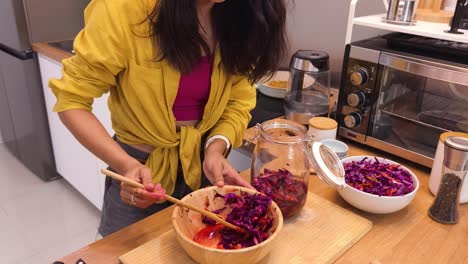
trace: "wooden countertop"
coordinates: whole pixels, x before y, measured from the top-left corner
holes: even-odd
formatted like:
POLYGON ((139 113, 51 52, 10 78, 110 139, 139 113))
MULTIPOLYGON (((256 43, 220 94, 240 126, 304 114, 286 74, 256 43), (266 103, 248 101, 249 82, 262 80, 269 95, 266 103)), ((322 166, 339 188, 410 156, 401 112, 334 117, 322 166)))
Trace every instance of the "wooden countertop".
MULTIPOLYGON (((347 141, 349 148, 349 156, 362 155, 372 155, 390 158, 408 167, 418 176, 420 183, 420 188, 413 202, 406 208, 393 214, 381 215, 366 213, 352 207, 343 200, 335 190, 322 183, 316 176, 312 176, 309 185, 309 191, 319 195, 373 222, 373 227, 367 235, 338 259, 335 263, 425 263, 468 263, 468 204, 459 206, 460 220, 457 225, 445 225, 434 222, 427 216, 427 211, 434 199, 428 188, 429 169, 376 150, 347 141)), ((117 257, 168 231, 172 228, 170 223, 173 207, 170 207, 156 214, 66 256, 60 260, 66 263, 74 263, 81 258, 87 263, 119 263, 117 257)), ((245 177, 249 178, 249 171, 241 173, 245 177)))
POLYGON ((70 53, 56 47, 51 46, 47 43, 33 43, 32 45, 32 49, 36 52, 43 55, 61 63, 61 61, 74 55, 70 53))

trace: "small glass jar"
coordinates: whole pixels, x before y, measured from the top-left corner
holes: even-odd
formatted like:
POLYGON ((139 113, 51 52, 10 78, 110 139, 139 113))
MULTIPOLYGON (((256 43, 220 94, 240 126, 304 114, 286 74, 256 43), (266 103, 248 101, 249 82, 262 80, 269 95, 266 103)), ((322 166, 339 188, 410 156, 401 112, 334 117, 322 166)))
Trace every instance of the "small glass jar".
POLYGON ((310 172, 309 150, 308 145, 310 141, 307 136, 307 131, 304 126, 291 120, 279 119, 275 119, 256 125, 256 137, 257 141, 252 159, 251 178, 252 185, 259 191, 273 199, 279 206, 285 218, 291 217, 298 214, 306 202, 310 172))

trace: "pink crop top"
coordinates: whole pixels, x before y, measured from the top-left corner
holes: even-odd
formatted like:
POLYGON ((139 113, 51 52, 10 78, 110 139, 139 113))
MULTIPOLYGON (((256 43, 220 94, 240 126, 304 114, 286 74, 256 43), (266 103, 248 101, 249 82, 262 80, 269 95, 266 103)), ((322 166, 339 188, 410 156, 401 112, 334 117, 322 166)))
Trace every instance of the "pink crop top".
POLYGON ((181 76, 179 83, 178 91, 172 110, 177 121, 200 120, 202 118, 205 106, 209 97, 211 82, 212 63, 209 57, 204 56, 199 64, 195 66, 191 73, 181 76))

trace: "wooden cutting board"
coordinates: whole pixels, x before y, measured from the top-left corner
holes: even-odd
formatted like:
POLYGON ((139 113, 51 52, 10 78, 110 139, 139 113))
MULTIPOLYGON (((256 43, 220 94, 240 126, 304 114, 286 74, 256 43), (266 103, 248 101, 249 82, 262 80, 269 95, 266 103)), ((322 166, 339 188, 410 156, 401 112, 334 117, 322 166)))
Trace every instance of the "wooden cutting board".
MULTIPOLYGON (((306 204, 298 216, 285 221, 283 228, 278 237, 278 241, 271 253, 262 260, 259 264, 308 263, 332 263, 356 243, 371 229, 372 225, 370 221, 355 214, 319 196, 309 192, 306 204)), ((188 263, 195 263, 177 242, 175 231, 171 230, 152 240, 119 257, 120 261, 125 264, 188 263)))

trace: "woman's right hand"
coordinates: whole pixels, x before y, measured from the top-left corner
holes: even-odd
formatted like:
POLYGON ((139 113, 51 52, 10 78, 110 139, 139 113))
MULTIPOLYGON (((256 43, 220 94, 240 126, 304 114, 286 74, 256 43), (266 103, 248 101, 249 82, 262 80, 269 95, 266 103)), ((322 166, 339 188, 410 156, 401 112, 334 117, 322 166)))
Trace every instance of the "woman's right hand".
POLYGON ((141 208, 146 208, 156 202, 159 202, 165 199, 165 189, 159 184, 153 184, 152 179, 151 172, 149 168, 137 161, 129 166, 123 170, 122 175, 128 178, 136 181, 143 184, 145 187, 144 191, 143 189, 136 188, 124 183, 121 183, 121 190, 120 194, 122 201, 128 204, 141 208))

